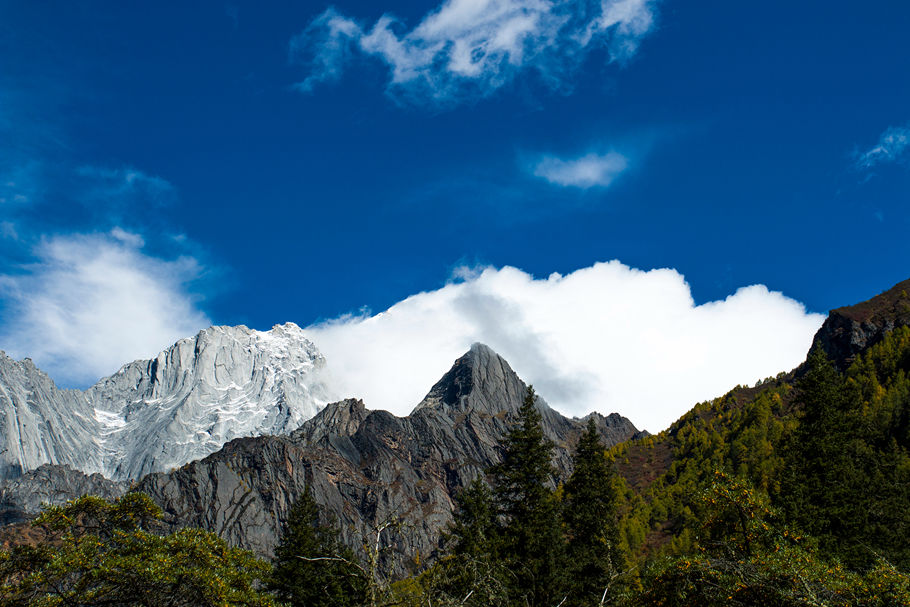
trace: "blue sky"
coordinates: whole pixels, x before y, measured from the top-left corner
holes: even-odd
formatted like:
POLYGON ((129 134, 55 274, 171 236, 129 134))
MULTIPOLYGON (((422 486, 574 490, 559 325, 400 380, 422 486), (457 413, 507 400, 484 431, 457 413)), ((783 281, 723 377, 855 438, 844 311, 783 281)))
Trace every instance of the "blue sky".
MULTIPOLYGON (((867 298, 910 276, 910 43, 910 4, 895 1, 726 3, 630 0, 453 0, 421 3, 340 1, 325 2, 65 3, 0 3, 0 333, 4 350, 34 357, 65 384, 84 385, 123 358, 145 356, 210 322, 263 328, 290 320, 303 326, 386 309, 412 295, 510 266, 542 280, 554 272, 566 275, 612 259, 639 270, 669 268, 684 277, 694 306, 723 299, 756 283, 819 312, 867 298), (88 367, 78 352, 88 343, 111 357, 88 367)), ((794 358, 775 354, 767 364, 782 370, 794 358)), ((803 330, 810 338, 817 316, 803 330)))

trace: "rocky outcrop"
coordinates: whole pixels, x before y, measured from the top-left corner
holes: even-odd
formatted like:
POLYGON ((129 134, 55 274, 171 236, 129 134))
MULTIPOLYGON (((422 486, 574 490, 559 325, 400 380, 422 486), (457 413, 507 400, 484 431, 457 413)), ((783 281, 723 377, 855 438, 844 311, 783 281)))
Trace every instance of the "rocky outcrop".
MULTIPOLYGON (((137 488, 150 494, 164 509, 170 526, 197 526, 213 530, 232 543, 268 556, 276 545, 281 525, 295 501, 308 486, 319 504, 338 518, 345 541, 359 552, 364 540, 379 524, 394 522, 383 537, 395 549, 385 555, 385 569, 399 575, 434 553, 440 532, 451 519, 455 494, 500 458, 499 443, 526 395, 526 387, 501 357, 479 343, 457 361, 409 416, 400 418, 383 411, 367 411, 361 401, 349 400, 331 404, 289 436, 274 436, 233 440, 216 453, 173 472, 148 475, 137 488)), ((537 404, 542 414, 545 432, 556 445, 554 460, 562 479, 570 473, 572 449, 586 422, 561 416, 540 399, 537 404)), ((609 445, 629 438, 638 432, 627 419, 613 415, 595 419, 609 445)))
POLYGON ((12 479, 43 464, 57 464, 118 480, 137 479, 150 472, 165 471, 210 454, 234 438, 291 432, 312 416, 332 398, 323 377, 325 360, 297 325, 290 323, 262 332, 240 327, 211 327, 190 338, 181 340, 151 360, 131 362, 85 391, 61 390, 29 360, 19 362, 0 353, 0 479, 12 479))
POLYGON ((44 504, 61 505, 67 501, 85 495, 94 495, 109 499, 115 499, 125 494, 129 489, 129 483, 112 481, 99 474, 88 475, 64 466, 45 464, 14 479, 0 484, 0 525, 29 521, 38 513, 44 504))
POLYGON ((881 340, 885 334, 897 327, 910 325, 910 279, 898 284, 889 290, 865 302, 832 310, 814 338, 813 347, 822 347, 828 355, 842 371, 846 369, 853 361, 857 355, 881 340))

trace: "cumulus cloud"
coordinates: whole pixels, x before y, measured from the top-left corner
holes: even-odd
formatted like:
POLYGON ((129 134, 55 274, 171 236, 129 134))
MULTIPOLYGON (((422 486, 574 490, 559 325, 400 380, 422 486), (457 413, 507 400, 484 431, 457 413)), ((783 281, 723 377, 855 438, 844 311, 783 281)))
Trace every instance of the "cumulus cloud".
POLYGON ((910 125, 904 126, 890 127, 883 132, 876 145, 857 156, 856 165, 859 169, 871 169, 879 165, 895 162, 901 159, 910 147, 910 125))
POLYGON ((539 280, 513 267, 460 272, 461 279, 439 289, 411 296, 379 314, 344 317, 306 329, 328 360, 344 394, 363 397, 369 406, 402 415, 409 412, 450 365, 476 341, 484 342, 498 352, 557 409, 569 415, 617 411, 651 432, 663 429, 699 401, 721 395, 737 384, 749 383, 794 367, 803 359, 824 316, 807 313, 803 305, 761 285, 743 287, 725 299, 696 306, 684 277, 671 268, 643 272, 614 261, 539 280))
POLYGON ((545 156, 539 159, 533 168, 533 174, 548 181, 554 185, 574 187, 584 189, 609 186, 628 166, 628 162, 624 155, 615 152, 611 152, 602 155, 589 154, 573 159, 564 159, 552 156, 545 156))
POLYGON ((573 70, 594 48, 606 48, 611 60, 625 61, 635 53, 642 38, 654 27, 654 0, 446 0, 410 30, 395 17, 385 14, 370 27, 330 8, 314 19, 305 30, 291 41, 291 59, 308 67, 308 76, 296 86, 306 93, 319 83, 338 81, 355 50, 378 59, 390 69, 389 94, 423 101, 450 102, 491 94, 523 72, 534 71, 548 87, 563 88, 573 70))
POLYGON ((212 323, 200 309, 188 286, 200 273, 200 264, 190 257, 165 260, 144 254, 142 237, 117 228, 109 234, 77 234, 43 239, 34 251, 36 262, 19 273, 0 276, 0 290, 4 311, 3 333, 0 337, 0 345, 13 357, 31 356, 38 366, 64 385, 85 385, 115 371, 124 363, 146 357, 212 323))

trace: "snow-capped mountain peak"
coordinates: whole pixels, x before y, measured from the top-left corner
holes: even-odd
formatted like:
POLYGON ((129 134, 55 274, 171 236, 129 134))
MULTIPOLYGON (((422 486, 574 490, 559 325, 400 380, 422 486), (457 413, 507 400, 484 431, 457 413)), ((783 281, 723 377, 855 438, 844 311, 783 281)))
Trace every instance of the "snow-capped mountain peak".
POLYGON ((243 326, 214 326, 181 340, 149 360, 134 361, 83 392, 59 390, 46 375, 36 370, 38 381, 29 380, 25 363, 0 357, 0 440, 5 442, 0 462, 7 465, 6 477, 45 463, 64 463, 86 472, 100 472, 112 479, 138 478, 149 472, 167 470, 217 451, 226 442, 238 437, 291 432, 321 409, 332 397, 325 380, 325 359, 297 325, 288 323, 260 332, 243 326), (71 425, 67 411, 78 415, 83 423, 71 425), (36 449, 26 445, 49 443, 52 448, 36 449))

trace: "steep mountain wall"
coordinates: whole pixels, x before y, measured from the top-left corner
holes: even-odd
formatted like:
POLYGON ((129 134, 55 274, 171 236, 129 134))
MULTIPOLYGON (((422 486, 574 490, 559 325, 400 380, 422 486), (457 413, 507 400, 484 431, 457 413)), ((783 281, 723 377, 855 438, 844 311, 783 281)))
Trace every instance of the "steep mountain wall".
POLYGON ((89 474, 98 473, 115 480, 138 479, 151 472, 168 470, 212 453, 234 438, 291 432, 312 416, 332 398, 324 378, 325 359, 297 326, 290 323, 263 333, 243 327, 211 327, 162 351, 155 359, 130 363, 85 391, 61 390, 29 360, 18 362, 0 353, 0 479, 10 479, 44 464, 64 465, 89 474))

